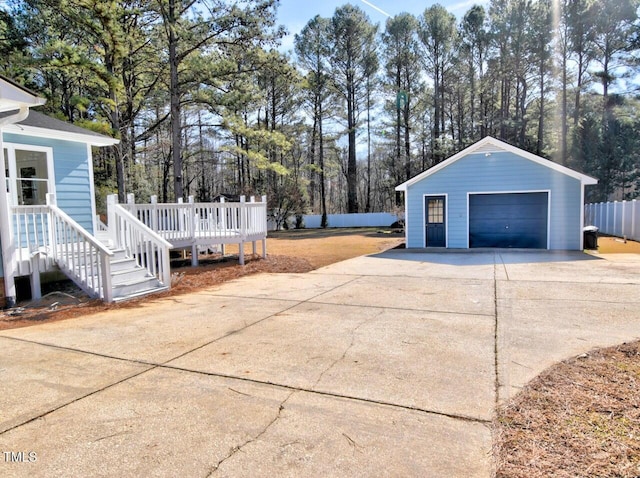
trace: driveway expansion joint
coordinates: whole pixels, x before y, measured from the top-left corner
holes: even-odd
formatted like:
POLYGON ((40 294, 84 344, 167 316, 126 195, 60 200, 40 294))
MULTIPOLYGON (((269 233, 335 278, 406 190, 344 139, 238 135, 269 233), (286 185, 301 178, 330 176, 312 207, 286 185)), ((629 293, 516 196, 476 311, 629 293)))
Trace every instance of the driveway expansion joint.
POLYGON ((98 389, 92 391, 84 395, 83 395, 37 415, 4 430, 0 431, 0 436, 1 436, 11 431, 43 418, 61 409, 92 396, 137 377, 150 371, 158 368, 158 366, 152 366, 148 368, 123 378, 98 389))
POLYGON ((313 304, 346 307, 369 309, 376 309, 396 311, 423 312, 441 314, 450 314, 460 316, 475 316, 494 317, 493 313, 472 312, 452 311, 448 311, 428 309, 405 307, 396 307, 373 305, 355 304, 328 302, 317 301, 310 299, 306 302, 313 304))
MULTIPOLYGON (((494 313, 494 335, 493 339, 494 345, 494 368, 495 372, 494 387, 494 403, 496 410, 499 404, 500 379, 499 372, 499 353, 498 336, 499 324, 498 313, 499 309, 498 304, 497 281, 497 272, 498 264, 496 259, 494 265, 493 291, 494 313)), ((506 273, 506 267, 501 255, 497 254, 494 254, 494 260, 499 256, 506 273)))

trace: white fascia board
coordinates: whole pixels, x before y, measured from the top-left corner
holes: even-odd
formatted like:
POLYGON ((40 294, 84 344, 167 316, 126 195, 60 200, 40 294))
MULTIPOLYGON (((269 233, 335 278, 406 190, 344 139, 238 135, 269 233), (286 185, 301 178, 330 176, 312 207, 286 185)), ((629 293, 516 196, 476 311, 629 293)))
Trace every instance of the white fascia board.
POLYGON ((2 131, 9 133, 33 136, 44 138, 63 140, 85 143, 94 146, 111 146, 119 143, 118 139, 102 136, 85 135, 81 134, 28 126, 19 124, 13 124, 5 127, 2 131))

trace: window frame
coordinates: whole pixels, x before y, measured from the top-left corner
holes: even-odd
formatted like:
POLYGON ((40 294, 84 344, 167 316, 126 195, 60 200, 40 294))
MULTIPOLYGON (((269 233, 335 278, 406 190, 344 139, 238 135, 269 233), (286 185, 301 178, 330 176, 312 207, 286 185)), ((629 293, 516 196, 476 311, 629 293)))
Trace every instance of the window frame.
MULTIPOLYGON (((3 149, 7 151, 6 159, 9 173, 7 177, 12 205, 19 205, 18 200, 18 175, 16 157, 16 150, 24 151, 28 152, 45 153, 46 157, 47 171, 47 176, 46 181, 48 193, 56 194, 55 181, 55 174, 53 156, 53 148, 49 147, 7 142, 2 142, 3 149)), ((4 161, 4 151, 2 151, 3 159, 4 161)), ((42 179, 36 179, 40 181, 45 181, 42 179)))

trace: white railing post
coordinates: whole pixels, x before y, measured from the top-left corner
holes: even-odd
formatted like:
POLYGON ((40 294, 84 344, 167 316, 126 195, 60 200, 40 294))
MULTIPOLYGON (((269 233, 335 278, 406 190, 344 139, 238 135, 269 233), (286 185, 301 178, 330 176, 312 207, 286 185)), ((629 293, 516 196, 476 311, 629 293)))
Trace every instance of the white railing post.
POLYGON ((47 193, 45 197, 46 197, 46 204, 48 207, 47 221, 48 225, 47 230, 48 238, 50 249, 49 253, 56 257, 58 246, 56 240, 55 227, 56 227, 54 219, 51 210, 51 206, 56 206, 56 195, 53 193, 47 193))
POLYGON ((198 266, 198 247, 196 243, 196 224, 197 220, 194 199, 194 195, 189 195, 188 200, 189 206, 187 210, 189 215, 189 232, 190 236, 194 241, 191 247, 191 262, 193 267, 198 266))
POLYGON ((135 197, 134 193, 128 193, 127 196, 127 204, 132 205, 136 204, 135 203, 135 197))
POLYGON ((115 193, 107 196, 107 219, 108 235, 111 240, 114 247, 119 247, 120 243, 117 232, 116 218, 115 207, 118 203, 118 197, 115 193))
POLYGON ((182 197, 181 197, 177 199, 177 204, 180 205, 176 210, 177 216, 178 225, 178 229, 177 233, 180 238, 184 233, 185 229, 185 214, 184 210, 180 206, 183 205, 184 202, 182 197))
MULTIPOLYGON (((220 225, 222 231, 226 231, 227 227, 227 213, 228 209, 224 205, 226 201, 225 197, 221 195, 220 200, 221 207, 220 205, 219 211, 220 217, 219 215, 220 225)), ((222 243, 220 249, 222 257, 224 257, 226 252, 224 243, 222 243)))
POLYGON ((197 230, 196 225, 196 211, 194 199, 193 195, 188 196, 188 203, 189 205, 187 210, 190 217, 189 231, 191 237, 195 237, 195 231, 197 230))
POLYGON ((244 250, 244 244, 246 236, 246 218, 245 220, 246 205, 245 207, 246 198, 244 195, 240 195, 240 202, 239 215, 240 225, 239 223, 240 231, 239 256, 239 261, 240 265, 245 265, 244 250))
POLYGON ((111 273, 110 268, 111 262, 109 256, 102 254, 100 256, 100 269, 102 286, 102 290, 103 300, 108 303, 113 302, 113 289, 111 279, 111 273))
POLYGON ((263 252, 262 256, 265 260, 267 256, 267 243, 266 239, 268 227, 267 220, 267 196, 263 194, 261 198, 262 202, 263 213, 262 216, 262 227, 261 234, 263 234, 262 245, 262 252, 263 252))
POLYGON ((158 232, 159 228, 158 226, 159 222, 158 217, 157 196, 153 194, 150 198, 150 202, 152 206, 151 209, 151 215, 152 213, 150 228, 156 232, 158 232))

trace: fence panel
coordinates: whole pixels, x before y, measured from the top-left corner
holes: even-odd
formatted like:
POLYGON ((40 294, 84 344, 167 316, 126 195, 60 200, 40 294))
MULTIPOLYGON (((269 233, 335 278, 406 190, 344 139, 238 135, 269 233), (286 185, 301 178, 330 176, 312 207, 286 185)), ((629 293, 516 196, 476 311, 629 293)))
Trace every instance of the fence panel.
POLYGON ((586 204, 585 209, 585 225, 596 225, 601 233, 640 241, 640 206, 636 199, 628 201, 586 204))
MULTIPOLYGON (((335 228, 364 227, 387 227, 398 220, 398 216, 391 213, 357 213, 353 214, 329 214, 327 217, 328 227, 335 228)), ((304 215, 303 217, 305 228, 321 228, 321 215, 304 215)))

